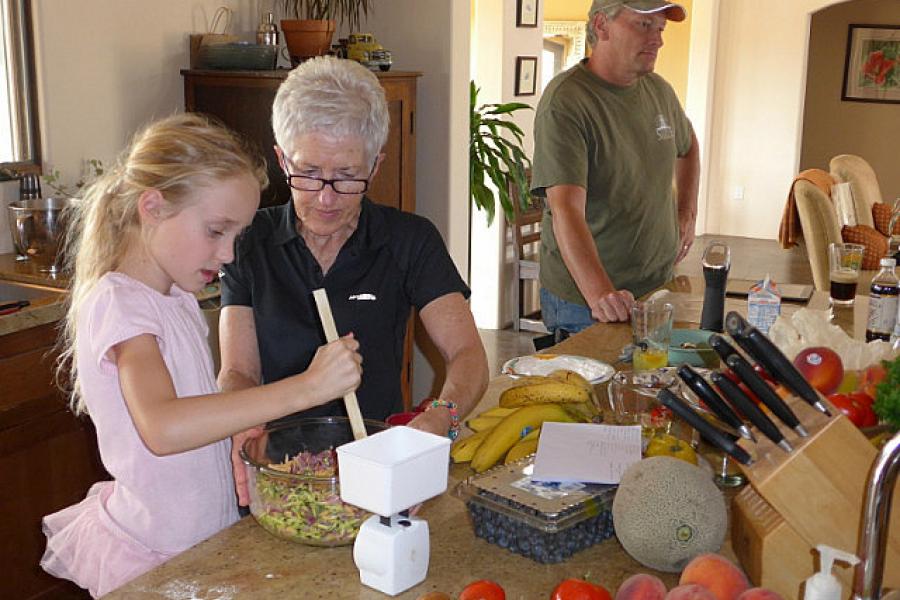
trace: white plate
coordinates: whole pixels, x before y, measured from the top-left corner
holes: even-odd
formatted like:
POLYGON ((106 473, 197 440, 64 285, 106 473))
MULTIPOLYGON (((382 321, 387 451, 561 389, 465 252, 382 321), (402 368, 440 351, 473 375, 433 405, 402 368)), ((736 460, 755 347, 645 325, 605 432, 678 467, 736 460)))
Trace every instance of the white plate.
POLYGON ((593 384, 601 383, 610 379, 615 372, 614 368, 606 363, 585 357, 570 355, 546 354, 534 354, 511 359, 502 366, 501 373, 509 375, 513 377, 529 375, 548 375, 556 369, 566 369, 576 372, 593 384))

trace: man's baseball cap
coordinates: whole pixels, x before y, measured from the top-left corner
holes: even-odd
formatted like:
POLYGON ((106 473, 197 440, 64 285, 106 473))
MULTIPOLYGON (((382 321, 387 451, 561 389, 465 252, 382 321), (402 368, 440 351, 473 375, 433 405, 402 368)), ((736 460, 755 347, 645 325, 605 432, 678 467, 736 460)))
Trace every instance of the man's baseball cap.
POLYGON ((687 13, 683 6, 672 2, 667 2, 663 0, 594 0, 588 15, 592 15, 601 10, 622 6, 639 13, 644 14, 649 14, 663 12, 667 20, 678 22, 685 20, 687 13))

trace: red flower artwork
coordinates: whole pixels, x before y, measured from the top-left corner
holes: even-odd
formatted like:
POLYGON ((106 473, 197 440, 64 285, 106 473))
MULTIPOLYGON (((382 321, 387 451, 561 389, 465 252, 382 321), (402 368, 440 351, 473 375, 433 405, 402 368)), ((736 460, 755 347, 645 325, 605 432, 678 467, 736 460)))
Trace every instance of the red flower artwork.
POLYGON ((885 85, 887 77, 894 67, 897 61, 885 58, 883 51, 878 50, 870 53, 863 67, 863 71, 864 77, 879 86, 885 85))

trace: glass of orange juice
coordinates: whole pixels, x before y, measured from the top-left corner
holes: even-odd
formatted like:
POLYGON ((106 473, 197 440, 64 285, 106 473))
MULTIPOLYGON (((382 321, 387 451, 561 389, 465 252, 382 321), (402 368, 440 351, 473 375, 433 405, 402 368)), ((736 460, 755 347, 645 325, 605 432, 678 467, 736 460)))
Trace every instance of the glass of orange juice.
POLYGON ((668 365, 668 351, 673 324, 674 308, 670 303, 658 301, 649 302, 635 302, 632 308, 631 320, 634 349, 632 357, 634 371, 643 371, 657 369, 668 365))

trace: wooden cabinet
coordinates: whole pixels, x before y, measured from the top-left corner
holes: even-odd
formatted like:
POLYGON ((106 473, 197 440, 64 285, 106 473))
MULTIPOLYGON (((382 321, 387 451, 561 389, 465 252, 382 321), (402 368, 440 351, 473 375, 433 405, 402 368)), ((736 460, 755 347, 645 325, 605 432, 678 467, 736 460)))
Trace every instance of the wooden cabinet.
MULTIPOLYGON (((274 151, 275 141, 271 126, 271 108, 278 88, 289 72, 286 68, 269 71, 239 71, 183 70, 186 110, 206 113, 214 116, 255 144, 266 158, 270 185, 262 194, 261 207, 283 203, 291 196, 274 151)), ((410 212, 415 212, 415 127, 417 78, 422 74, 415 72, 378 72, 377 76, 385 92, 390 118, 389 135, 384 149, 385 157, 366 195, 376 202, 410 212)), ((411 317, 407 328, 401 385, 404 407, 411 407, 413 321, 411 317)))
MULTIPOLYGON (((184 77, 186 110, 211 114, 256 144, 267 160, 270 185, 263 193, 261 206, 265 207, 285 202, 289 197, 289 191, 273 149, 275 142, 271 126, 271 109, 277 89, 290 71, 285 69, 268 71, 237 71, 181 70, 184 77)), ((411 212, 415 211, 415 130, 416 84, 419 72, 388 72, 376 74, 385 91, 391 121, 388 138, 384 151, 386 156, 367 194, 374 201, 411 212)))
POLYGON ((53 368, 57 323, 51 323, 0 336, 0 471, 2 478, 0 497, 0 561, 7 575, 0 582, 0 597, 23 599, 52 598, 89 598, 88 594, 68 582, 53 578, 38 567, 45 546, 45 540, 41 527, 42 517, 81 500, 93 482, 109 478, 102 466, 97 449, 95 432, 88 418, 77 418, 68 410, 65 398, 54 385, 53 368))

